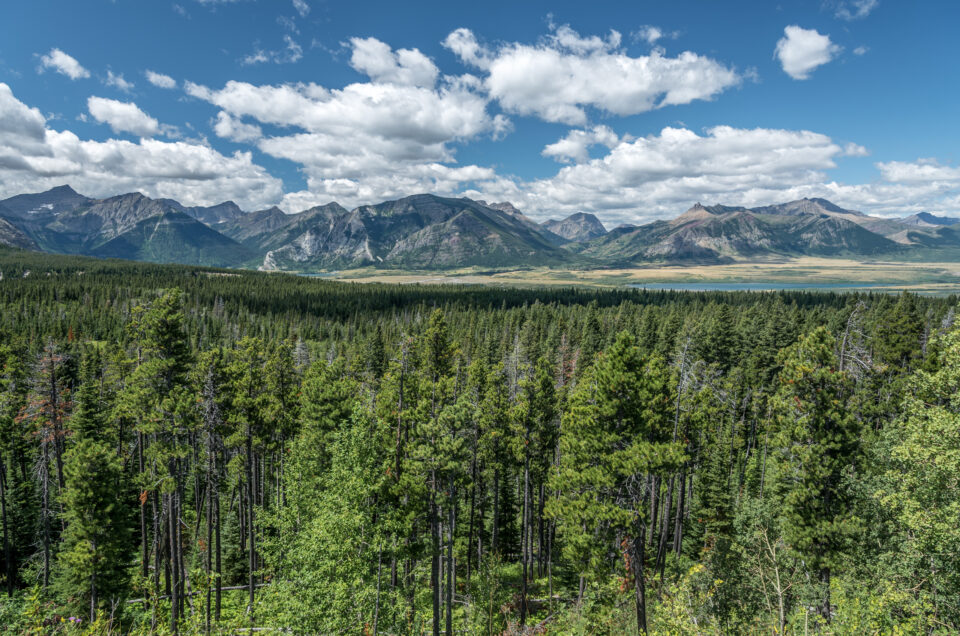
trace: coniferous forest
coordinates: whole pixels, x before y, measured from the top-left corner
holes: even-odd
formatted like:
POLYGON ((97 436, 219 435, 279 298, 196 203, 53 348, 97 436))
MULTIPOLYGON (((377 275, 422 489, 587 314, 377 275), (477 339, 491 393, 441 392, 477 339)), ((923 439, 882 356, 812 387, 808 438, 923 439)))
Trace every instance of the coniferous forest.
POLYGON ((105 261, 7 251, 0 252, 0 493, 2 528, 0 632, 36 634, 522 634, 908 634, 960 632, 960 331, 954 325, 956 298, 877 294, 660 292, 350 284, 283 275, 105 261))

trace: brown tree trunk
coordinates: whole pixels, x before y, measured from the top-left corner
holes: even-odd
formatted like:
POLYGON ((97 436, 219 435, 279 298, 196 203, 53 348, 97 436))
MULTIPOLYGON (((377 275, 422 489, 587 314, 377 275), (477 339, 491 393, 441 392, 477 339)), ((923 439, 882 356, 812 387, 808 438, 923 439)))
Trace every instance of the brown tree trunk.
POLYGON ((649 534, 649 545, 653 550, 656 533, 659 505, 659 499, 660 479, 657 475, 647 479, 650 486, 650 502, 649 509, 650 513, 649 534))
POLYGON ((207 586, 205 598, 205 633, 209 635, 211 627, 212 589, 213 582, 212 577, 213 528, 213 482, 212 475, 214 468, 214 458, 212 446, 212 441, 208 441, 208 467, 206 479, 206 545, 205 566, 207 577, 207 586))
POLYGON ((634 572, 634 578, 636 613, 638 634, 645 635, 647 632, 647 627, 644 562, 645 558, 645 543, 644 538, 646 534, 646 528, 640 523, 637 534, 637 538, 634 539, 634 553, 632 561, 632 565, 634 572))
POLYGON ((491 548, 494 554, 498 553, 499 549, 499 493, 500 489, 499 482, 499 469, 495 469, 494 474, 493 487, 494 495, 493 510, 492 527, 491 548))
POLYGON ((661 516, 662 520, 662 526, 660 532, 659 543, 656 558, 656 567, 659 572, 661 581, 663 581, 667 548, 667 538, 669 534, 670 525, 671 509, 673 498, 674 483, 675 477, 671 476, 668 485, 667 493, 663 505, 664 509, 661 516))
POLYGON ((167 500, 169 549, 170 553, 170 579, 171 583, 170 587, 171 607, 171 633, 177 634, 178 630, 180 599, 179 596, 180 591, 179 586, 179 568, 176 560, 176 556, 178 552, 176 544, 176 523, 175 518, 176 512, 174 508, 173 494, 169 494, 164 496, 167 500))
POLYGON ((820 568, 819 576, 823 590, 823 596, 820 611, 821 615, 828 625, 831 621, 831 602, 830 583, 831 575, 830 568, 820 568))
POLYGON ((214 620, 219 623, 221 614, 222 587, 221 564, 221 521, 219 492, 214 490, 215 538, 215 601, 214 620))
POLYGON ((452 617, 452 610, 455 580, 454 540, 455 534, 456 508, 456 497, 454 481, 452 475, 449 479, 450 502, 448 506, 449 510, 448 517, 449 517, 447 533, 448 533, 447 550, 447 575, 446 598, 446 632, 447 636, 453 636, 452 617))
POLYGON ((527 590, 528 570, 529 526, 528 522, 529 504, 529 457, 525 455, 524 466, 523 497, 522 515, 521 556, 522 563, 521 582, 520 617, 519 624, 524 627, 527 615, 527 590))
POLYGON ((41 480, 42 492, 42 510, 43 532, 43 589, 45 592, 49 584, 50 558, 50 534, 49 511, 49 473, 48 442, 45 440, 41 442, 42 450, 41 480))
POLYGON ((5 462, 0 458, 0 507, 2 511, 3 548, 4 554, 6 584, 8 597, 13 597, 13 569, 12 558, 8 533, 7 509, 6 498, 6 478, 7 474, 5 462))
MULTIPOLYGON (((90 587, 91 585, 90 612, 90 620, 91 624, 95 622, 96 618, 97 594, 96 570, 95 567, 91 573, 90 587)), ((96 554, 96 542, 95 538, 92 542, 93 553, 96 554)))
POLYGON ((471 464, 471 483, 468 532, 467 559, 466 570, 466 579, 469 586, 469 581, 471 580, 473 556, 474 536, 475 504, 477 485, 476 454, 476 446, 474 446, 473 457, 471 464))
MULTIPOLYGON (((141 545, 141 573, 145 580, 148 575, 148 564, 149 558, 146 519, 146 499, 142 496, 140 503, 140 523, 141 545)), ((137 450, 138 454, 138 468, 139 474, 142 478, 145 470, 143 449, 144 439, 142 432, 138 432, 137 450)))
POLYGON ((255 553, 254 514, 254 480, 252 438, 252 433, 248 424, 246 441, 247 477, 247 503, 248 521, 247 525, 248 541, 248 598, 250 621, 251 625, 255 624, 255 616, 254 607, 256 559, 255 553))
POLYGON ((681 472, 680 479, 680 489, 678 495, 678 503, 674 522, 673 543, 673 550, 676 555, 680 556, 682 548, 683 526, 683 522, 684 508, 686 504, 685 500, 686 488, 686 475, 685 470, 681 472))
POLYGON ((431 481, 431 490, 429 506, 429 519, 431 538, 431 591, 433 616, 432 627, 433 636, 440 636, 441 613, 440 590, 440 545, 438 513, 435 499, 436 487, 436 478, 433 474, 431 481))

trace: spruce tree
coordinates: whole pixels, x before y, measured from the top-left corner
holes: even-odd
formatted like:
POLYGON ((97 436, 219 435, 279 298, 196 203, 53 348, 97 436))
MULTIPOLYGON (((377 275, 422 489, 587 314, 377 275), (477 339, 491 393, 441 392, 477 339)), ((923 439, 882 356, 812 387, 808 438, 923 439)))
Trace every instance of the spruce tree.
POLYGON ((860 461, 860 429, 847 404, 850 396, 850 383, 845 373, 838 370, 834 338, 821 326, 785 351, 779 379, 780 386, 772 406, 778 432, 776 439, 783 522, 787 542, 802 556, 820 583, 820 614, 828 623, 831 617, 830 590, 831 574, 839 565, 848 541, 859 526, 850 501, 852 496, 846 480, 849 473, 856 470, 860 461))
POLYGON ((610 546, 624 546, 634 589, 638 633, 646 633, 646 545, 655 477, 678 466, 683 458, 681 444, 670 441, 673 407, 670 374, 661 358, 644 359, 631 335, 622 332, 611 347, 600 355, 595 367, 579 383, 563 416, 561 439, 561 464, 556 483, 562 492, 552 511, 562 523, 568 554, 581 564, 582 572, 594 576, 609 570, 610 546))
POLYGON ((86 371, 77 394, 75 411, 70 421, 73 431, 73 443, 65 455, 65 487, 62 497, 66 527, 62 540, 63 546, 58 556, 57 582, 63 596, 88 613, 91 621, 95 620, 99 609, 116 618, 121 614, 129 582, 130 533, 124 498, 117 495, 121 493, 122 465, 113 445, 102 439, 106 425, 104 410, 99 400, 99 383, 96 377, 99 356, 92 354, 86 358, 86 371))

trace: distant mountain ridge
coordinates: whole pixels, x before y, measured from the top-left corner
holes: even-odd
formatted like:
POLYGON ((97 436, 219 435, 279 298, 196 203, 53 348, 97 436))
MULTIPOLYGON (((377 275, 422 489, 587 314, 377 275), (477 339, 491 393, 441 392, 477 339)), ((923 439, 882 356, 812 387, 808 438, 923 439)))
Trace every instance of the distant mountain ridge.
POLYGON ((819 197, 755 207, 696 204, 675 218, 638 225, 622 225, 608 232, 596 216, 581 212, 538 223, 510 203, 418 194, 349 210, 334 202, 290 215, 275 207, 247 213, 231 200, 213 206, 185 206, 172 199, 153 199, 136 192, 100 199, 85 197, 66 185, 41 193, 19 195, 0 201, 0 245, 43 251, 151 261, 306 272, 361 267, 443 270, 467 267, 510 268, 538 266, 586 268, 661 263, 715 263, 771 257, 812 256, 837 257, 895 257, 960 259, 960 220, 921 212, 901 219, 886 219, 843 208, 819 197))
POLYGON ((960 218, 950 217, 944 217, 925 212, 921 212, 907 217, 901 220, 902 224, 915 225, 923 227, 950 226, 960 223, 960 218))
MULTIPOLYGON (((13 210, 8 217, 0 209, 0 220, 13 226, 30 240, 33 248, 56 253, 68 253, 165 263, 172 262, 227 266, 239 266, 255 257, 254 253, 187 214, 184 207, 175 201, 149 198, 140 193, 130 193, 102 199, 94 199, 80 195, 66 185, 43 193, 17 196, 0 202, 0 207, 13 210)), ((0 236, 0 243, 18 247, 0 236)))
POLYGON ((596 216, 583 212, 573 214, 561 220, 550 219, 540 224, 545 228, 555 234, 569 241, 575 242, 588 241, 603 236, 608 232, 596 216))
MULTIPOLYGON (((647 262, 693 262, 716 263, 767 256, 873 256, 902 249, 896 240, 864 226, 871 221, 882 222, 886 220, 868 216, 858 211, 846 210, 824 199, 803 199, 785 203, 752 208, 719 205, 705 206, 698 203, 673 220, 655 222, 640 226, 624 226, 582 246, 579 253, 598 259, 629 264, 647 262)), ((894 223, 897 232, 905 230, 904 226, 894 223)))
POLYGON ((529 220, 469 199, 458 199, 422 194, 370 206, 362 206, 346 213, 329 213, 313 217, 302 233, 286 245, 268 252, 261 267, 268 269, 337 268, 376 265, 422 269, 439 269, 470 266, 517 266, 533 264, 559 264, 568 259, 569 253, 552 244, 548 238, 533 228, 529 220))

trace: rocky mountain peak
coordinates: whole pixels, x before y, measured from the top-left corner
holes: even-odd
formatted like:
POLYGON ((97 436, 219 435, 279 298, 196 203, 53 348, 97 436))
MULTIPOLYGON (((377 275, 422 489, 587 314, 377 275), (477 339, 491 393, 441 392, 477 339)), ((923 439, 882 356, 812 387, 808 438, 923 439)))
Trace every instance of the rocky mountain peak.
POLYGON ((595 215, 578 211, 561 220, 552 219, 544 222, 541 226, 549 231, 569 241, 578 242, 588 241, 607 234, 607 230, 595 215))
POLYGON ((487 207, 505 212, 514 216, 525 216, 519 209, 510 202, 505 201, 488 204, 484 202, 477 201, 487 207))

